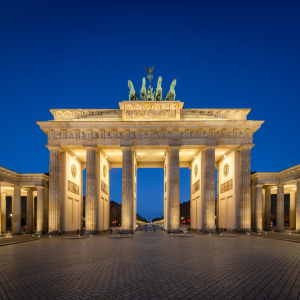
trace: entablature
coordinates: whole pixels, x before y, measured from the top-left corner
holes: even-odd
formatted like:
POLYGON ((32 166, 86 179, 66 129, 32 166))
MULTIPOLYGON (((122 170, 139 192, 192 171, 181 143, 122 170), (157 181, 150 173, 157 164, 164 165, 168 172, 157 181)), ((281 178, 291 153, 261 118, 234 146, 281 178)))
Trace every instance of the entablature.
POLYGON ((48 183, 49 179, 48 175, 44 174, 20 174, 2 167, 0 167, 0 182, 4 182, 8 183, 12 185, 26 187, 48 187, 48 183))

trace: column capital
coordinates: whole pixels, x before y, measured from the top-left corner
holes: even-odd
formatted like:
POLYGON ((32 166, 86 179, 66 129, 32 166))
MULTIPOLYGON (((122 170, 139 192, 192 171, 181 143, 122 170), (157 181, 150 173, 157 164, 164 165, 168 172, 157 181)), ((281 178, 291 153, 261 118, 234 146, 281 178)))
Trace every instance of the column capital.
POLYGON ((215 150, 216 148, 217 147, 213 145, 211 146, 206 146, 201 149, 201 151, 205 151, 204 152, 208 150, 215 150))
POLYGON ((175 149, 179 150, 182 148, 179 146, 169 146, 168 149, 169 150, 175 149))
POLYGON ((121 146, 121 150, 129 150, 134 151, 135 149, 133 147, 129 146, 121 146))
POLYGON ((270 190, 274 187, 272 186, 268 186, 263 189, 267 190, 270 190))
POLYGON ((250 150, 256 145, 254 144, 250 144, 248 145, 240 145, 240 147, 238 147, 238 150, 242 151, 240 150, 245 150, 250 149, 250 150))
POLYGON ((56 151, 62 152, 63 151, 61 147, 57 146, 52 146, 46 145, 46 149, 47 147, 49 151, 54 150, 58 150, 56 151))
POLYGON ((257 187, 262 187, 264 185, 262 184, 255 184, 254 187, 259 188, 257 187))
POLYGON ((295 195, 296 191, 294 190, 290 190, 289 193, 292 194, 294 193, 295 195))
POLYGON ((95 146, 88 146, 84 148, 86 149, 84 150, 93 150, 97 152, 98 151, 100 150, 95 146))
POLYGON ((3 193, 3 195, 7 195, 9 193, 5 192, 1 192, 1 196, 3 193))
POLYGON ((40 186, 36 186, 37 190, 40 189, 44 189, 46 187, 40 186))

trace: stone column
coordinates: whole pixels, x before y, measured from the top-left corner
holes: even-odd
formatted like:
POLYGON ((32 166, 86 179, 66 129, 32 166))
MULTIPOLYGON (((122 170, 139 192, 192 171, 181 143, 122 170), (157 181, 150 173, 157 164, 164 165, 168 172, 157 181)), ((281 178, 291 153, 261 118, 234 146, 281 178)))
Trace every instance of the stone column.
POLYGON ((270 227, 271 217, 271 189, 270 187, 265 189, 265 231, 271 231, 271 225, 270 227))
POLYGON ((218 162, 217 169, 217 194, 216 211, 216 229, 219 230, 220 228, 219 224, 220 218, 219 210, 220 206, 220 192, 219 188, 220 182, 220 171, 219 164, 218 162))
POLYGON ((211 232, 215 232, 215 147, 209 147, 204 150, 205 152, 205 176, 204 181, 205 179, 204 188, 204 232, 210 233, 211 232))
POLYGON ((294 230, 296 229, 296 198, 295 196, 296 192, 294 191, 290 191, 290 207, 289 224, 289 229, 294 230))
POLYGON ((278 186, 277 184, 277 213, 276 228, 275 232, 285 232, 284 227, 284 186, 283 184, 279 184, 278 186))
POLYGON ((251 230, 254 231, 256 230, 256 188, 255 186, 251 186, 251 230))
POLYGON ((291 230, 295 230, 296 228, 296 192, 294 191, 290 191, 290 228, 291 230))
POLYGON ((180 174, 179 159, 179 155, 180 147, 170 147, 169 150, 168 162, 169 166, 169 181, 168 185, 169 193, 169 215, 168 219, 169 223, 169 232, 180 232, 180 174))
POLYGON ((81 167, 81 189, 80 187, 81 191, 81 202, 80 217, 80 230, 83 231, 83 171, 85 168, 85 164, 82 164, 81 167))
POLYGON ((61 190, 60 155, 61 152, 59 148, 52 147, 54 148, 49 148, 50 152, 49 178, 49 224, 49 233, 61 233, 61 190))
POLYGON ((133 178, 134 172, 133 149, 129 147, 123 147, 122 150, 122 200, 121 223, 122 233, 133 233, 133 218, 134 192, 133 194, 134 188, 134 182, 133 178))
POLYGON ((26 224, 27 230, 26 228, 26 233, 30 233, 29 234, 33 233, 33 192, 32 190, 28 190, 27 193, 26 210, 26 224))
POLYGON ((255 224, 256 222, 255 231, 259 233, 265 232, 264 231, 262 228, 263 224, 263 215, 262 217, 263 209, 263 198, 262 189, 262 185, 256 185, 256 211, 255 218, 256 216, 255 224))
POLYGON ((17 186, 18 187, 14 187, 14 194, 13 209, 12 214, 13 212, 13 235, 20 235, 21 233, 21 187, 17 186))
POLYGON ((90 234, 96 233, 96 227, 97 205, 97 183, 96 160, 96 148, 92 147, 88 147, 86 150, 86 193, 85 216, 85 233, 90 234))
POLYGON ((300 233, 300 179, 297 179, 297 184, 296 201, 296 231, 293 232, 295 233, 300 233))
POLYGON ((46 186, 44 189, 44 220, 43 233, 47 233, 48 231, 49 212, 49 190, 46 186))
POLYGON ((36 233, 37 234, 41 234, 43 233, 44 225, 44 187, 37 187, 37 222, 36 228, 37 226, 36 233))
POLYGON ((1 193, 1 231, 2 233, 6 233, 7 221, 6 204, 6 193, 2 192, 4 193, 1 193))
POLYGON ((244 231, 248 232, 251 231, 251 176, 250 178, 251 172, 251 150, 252 146, 245 146, 240 149, 240 188, 239 211, 239 231, 244 231))

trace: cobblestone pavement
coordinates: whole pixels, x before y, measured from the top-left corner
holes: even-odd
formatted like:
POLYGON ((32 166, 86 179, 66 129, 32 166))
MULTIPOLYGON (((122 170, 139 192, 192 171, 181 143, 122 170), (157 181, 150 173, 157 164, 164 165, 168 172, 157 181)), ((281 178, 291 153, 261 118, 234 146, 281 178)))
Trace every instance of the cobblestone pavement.
POLYGON ((4 246, 0 248, 0 296, 4 299, 299 299, 300 285, 300 243, 268 238, 260 238, 256 235, 225 234, 224 236, 195 234, 180 236, 168 235, 157 228, 156 233, 151 230, 139 232, 130 238, 113 238, 107 233, 92 237, 71 235, 40 239, 35 241, 4 246))

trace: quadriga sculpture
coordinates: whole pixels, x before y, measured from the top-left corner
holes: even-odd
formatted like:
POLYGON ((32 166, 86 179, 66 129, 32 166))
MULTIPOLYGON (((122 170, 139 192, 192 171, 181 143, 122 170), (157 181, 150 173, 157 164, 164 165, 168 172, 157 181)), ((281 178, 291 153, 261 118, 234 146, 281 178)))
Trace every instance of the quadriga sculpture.
POLYGON ((161 85, 162 81, 162 77, 160 76, 159 76, 157 85, 156 94, 155 100, 157 101, 161 101, 162 99, 162 89, 161 85))
POLYGON ((175 100, 175 96, 176 96, 175 92, 175 88, 177 80, 175 79, 174 79, 171 84, 170 89, 165 97, 164 101, 165 100, 168 101, 175 100))
POLYGON ((139 100, 139 96, 138 95, 135 91, 134 87, 131 81, 129 79, 128 81, 128 86, 130 90, 129 96, 129 100, 133 101, 137 101, 139 100))
POLYGON ((143 78, 142 83, 142 87, 140 92, 141 96, 141 100, 143 101, 147 101, 148 100, 147 97, 146 82, 145 78, 143 78))

